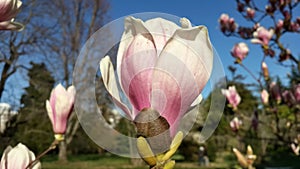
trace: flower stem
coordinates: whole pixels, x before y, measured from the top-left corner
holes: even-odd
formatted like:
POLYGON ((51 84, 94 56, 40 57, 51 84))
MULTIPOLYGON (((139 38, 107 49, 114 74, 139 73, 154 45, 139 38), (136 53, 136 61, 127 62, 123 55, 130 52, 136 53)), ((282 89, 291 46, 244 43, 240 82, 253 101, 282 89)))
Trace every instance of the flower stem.
POLYGON ((29 169, 33 166, 38 162, 40 158, 47 154, 49 151, 54 150, 57 146, 59 142, 59 141, 55 139, 52 143, 48 148, 49 149, 47 149, 36 157, 36 159, 32 161, 27 165, 25 169, 29 169))

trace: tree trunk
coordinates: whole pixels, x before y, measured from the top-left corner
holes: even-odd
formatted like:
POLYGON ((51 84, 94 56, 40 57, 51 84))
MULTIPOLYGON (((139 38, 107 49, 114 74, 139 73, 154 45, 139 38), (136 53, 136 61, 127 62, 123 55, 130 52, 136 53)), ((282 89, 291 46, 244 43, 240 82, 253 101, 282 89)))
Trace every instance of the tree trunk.
POLYGON ((59 151, 58 160, 61 162, 67 162, 67 146, 66 141, 62 141, 61 143, 60 141, 59 147, 59 151))

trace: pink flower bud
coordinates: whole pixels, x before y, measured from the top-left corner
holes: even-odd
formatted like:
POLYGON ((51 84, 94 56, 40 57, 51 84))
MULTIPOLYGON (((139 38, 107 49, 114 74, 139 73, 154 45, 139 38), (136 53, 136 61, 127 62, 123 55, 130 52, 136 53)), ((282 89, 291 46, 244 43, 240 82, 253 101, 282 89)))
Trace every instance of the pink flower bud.
POLYGON ((266 105, 267 103, 268 105, 269 99, 269 93, 264 89, 263 91, 262 89, 261 96, 262 103, 266 105))
POLYGON ((50 102, 48 99, 46 102, 46 106, 49 118, 50 118, 52 124, 53 130, 55 134, 63 134, 67 131, 66 130, 68 119, 73 109, 74 104, 75 100, 75 88, 74 86, 70 86, 67 90, 60 84, 59 84, 51 91, 50 102))
POLYGON ((0 0, 0 30, 21 30, 23 27, 24 26, 16 22, 13 22, 13 18, 17 15, 22 4, 23 3, 19 0, 0 0))
POLYGON ((223 14, 225 13, 221 14, 220 18, 219 19, 219 23, 222 24, 227 24, 229 20, 229 15, 227 14, 223 14))
POLYGON ((266 80, 270 79, 269 78, 269 73, 267 64, 264 62, 262 62, 262 67, 261 65, 262 69, 263 75, 266 80))
POLYGON ((300 84, 297 84, 294 90, 294 95, 297 102, 300 103, 300 84))
POLYGON ((228 14, 222 14, 219 19, 218 21, 219 21, 221 31, 224 33, 228 31, 229 32, 234 32, 236 30, 237 26, 237 24, 235 22, 234 18, 229 18, 228 14))
MULTIPOLYGON (((13 148, 10 146, 7 147, 4 151, 2 156, 0 165, 0 169, 25 169, 28 165, 28 164, 34 160, 35 160, 35 156, 33 152, 29 150, 26 146, 20 143, 18 145, 13 148)), ((40 161, 33 166, 32 167, 31 169, 40 169, 41 167, 40 161)))
POLYGON ((280 89, 278 85, 278 84, 275 83, 277 82, 272 82, 270 85, 271 97, 277 101, 277 103, 280 103, 282 98, 281 97, 280 89))
POLYGON ((282 29, 284 25, 284 23, 282 19, 279 19, 276 26, 277 29, 282 29))
POLYGON ((300 26, 297 22, 291 22, 290 25, 290 30, 293 32, 297 32, 299 30, 300 26))
POLYGON ((241 101, 241 98, 236 90, 235 86, 229 86, 228 89, 221 89, 222 94, 226 97, 229 103, 233 108, 233 109, 237 109, 237 107, 241 101))
POLYGON ((296 102, 295 98, 292 92, 288 90, 285 90, 282 94, 283 99, 285 103, 289 106, 293 106, 296 102))
POLYGON ((251 19, 253 19, 255 15, 255 10, 251 8, 247 8, 246 13, 247 11, 247 17, 251 19))
POLYGON ((233 131, 237 132, 242 124, 242 122, 238 117, 234 117, 230 122, 230 126, 233 131))
POLYGON ((247 45, 248 44, 246 44, 242 42, 239 43, 234 45, 234 46, 231 51, 231 55, 237 59, 239 61, 240 61, 244 60, 247 55, 248 55, 249 49, 247 45))
POLYGON ((272 29, 268 30, 263 27, 259 27, 253 34, 253 38, 254 37, 251 41, 253 43, 255 43, 260 44, 264 46, 268 46, 269 42, 272 38, 274 33, 274 30, 272 29))

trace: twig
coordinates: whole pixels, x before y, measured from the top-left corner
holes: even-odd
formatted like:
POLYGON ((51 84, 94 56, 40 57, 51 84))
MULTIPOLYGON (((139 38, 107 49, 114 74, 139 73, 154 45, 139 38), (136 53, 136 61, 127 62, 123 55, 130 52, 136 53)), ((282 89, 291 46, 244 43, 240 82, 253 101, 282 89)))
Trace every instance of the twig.
POLYGON ((47 149, 39 155, 37 156, 35 160, 30 162, 26 167, 25 169, 29 169, 33 166, 38 162, 40 158, 47 154, 49 151, 54 150, 57 146, 59 142, 58 140, 54 140, 52 144, 50 145, 48 149, 47 149))

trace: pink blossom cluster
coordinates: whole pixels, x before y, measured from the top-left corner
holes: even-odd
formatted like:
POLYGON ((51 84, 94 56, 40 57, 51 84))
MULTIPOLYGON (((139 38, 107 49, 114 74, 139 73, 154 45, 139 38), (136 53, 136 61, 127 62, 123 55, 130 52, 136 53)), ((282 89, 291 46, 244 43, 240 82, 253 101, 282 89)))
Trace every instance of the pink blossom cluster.
POLYGON ((223 33, 230 33, 235 32, 235 31, 238 26, 235 21, 234 18, 230 18, 228 14, 222 14, 219 19, 220 28, 223 33))

